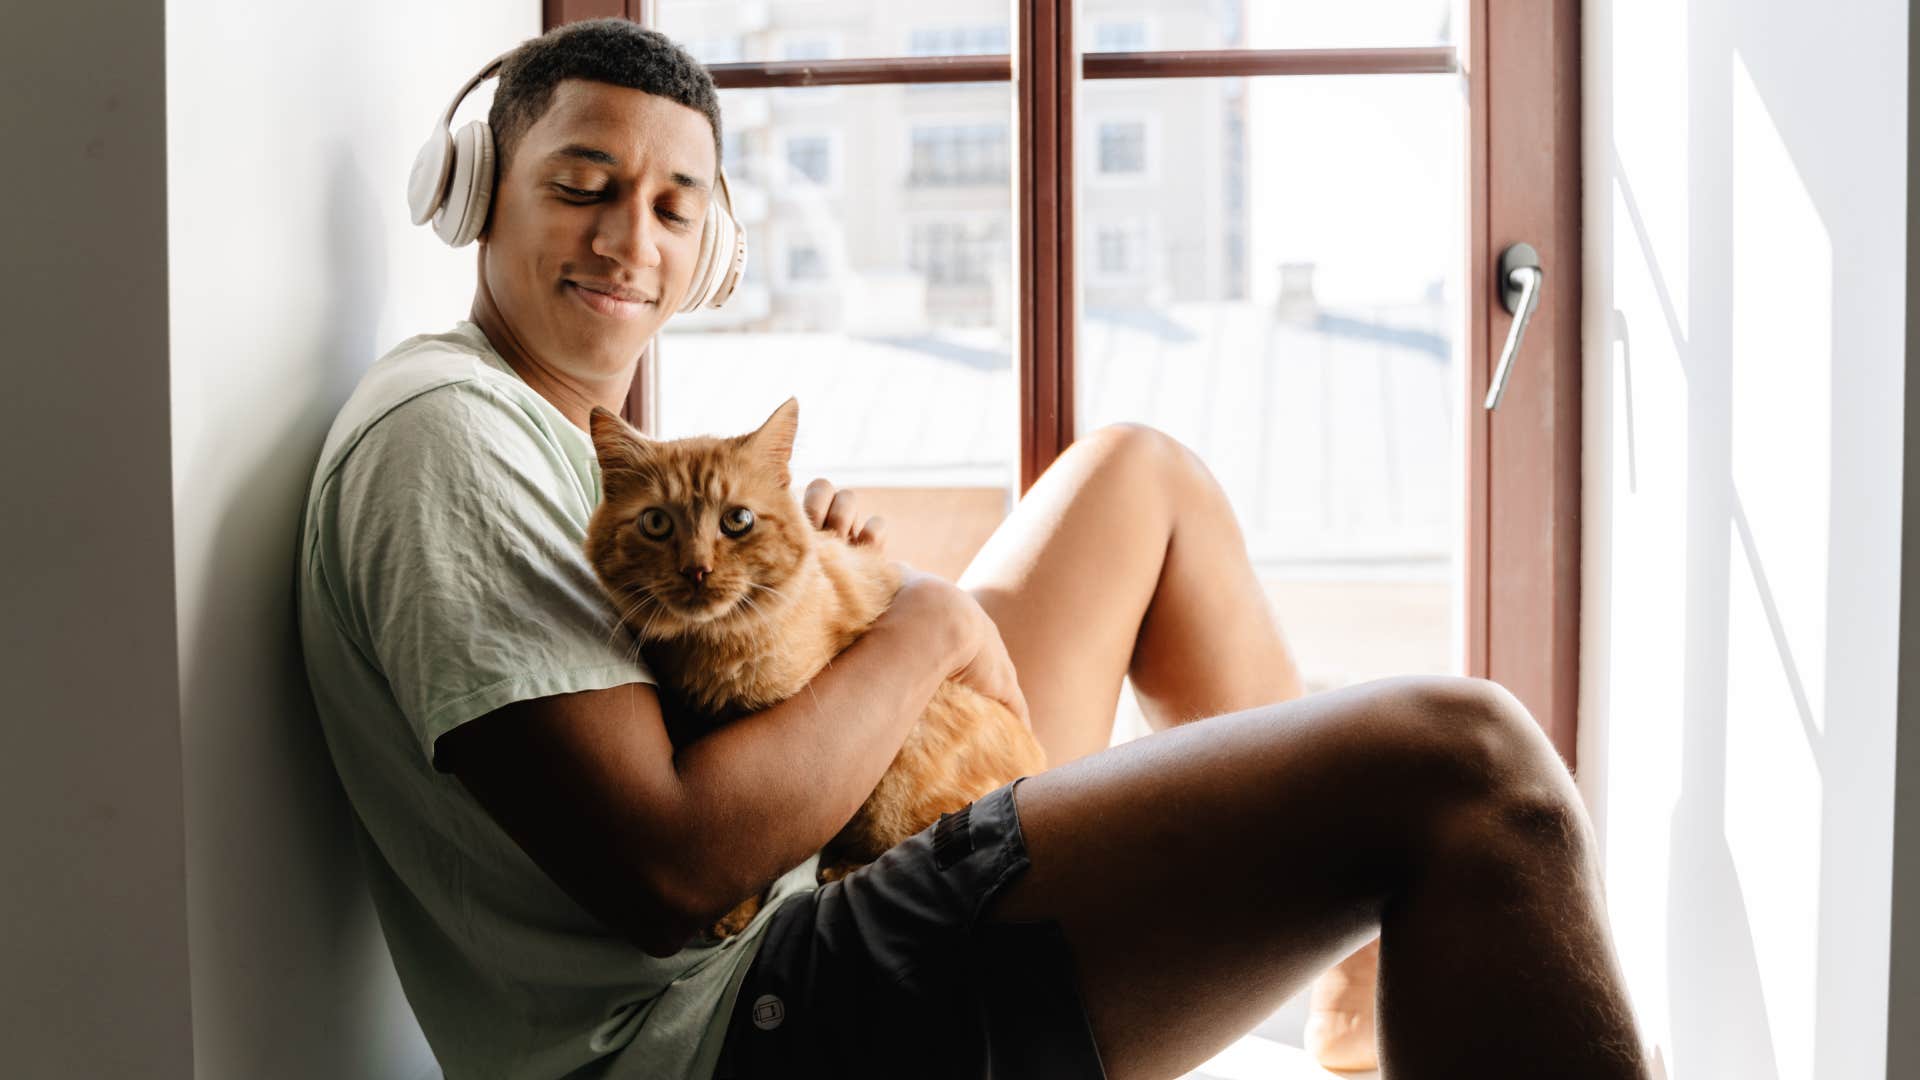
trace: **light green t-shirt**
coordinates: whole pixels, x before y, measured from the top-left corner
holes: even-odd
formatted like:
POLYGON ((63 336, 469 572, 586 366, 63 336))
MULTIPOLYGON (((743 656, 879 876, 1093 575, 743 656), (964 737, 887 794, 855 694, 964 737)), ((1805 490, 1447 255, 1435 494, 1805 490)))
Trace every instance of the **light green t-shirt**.
POLYGON ((647 1077, 709 1080, 741 978, 779 901, 814 887, 817 854, 776 881, 773 898, 739 936, 656 959, 599 922, 558 887, 433 757, 437 737, 469 720, 519 700, 654 680, 618 622, 581 549, 589 516, 601 497, 599 468, 590 438, 520 379, 469 321, 448 333, 410 337, 373 365, 337 416, 315 470, 302 532, 297 602, 306 664, 330 753, 360 825, 357 832, 375 906, 407 998, 449 1080, 471 1078, 647 1077))

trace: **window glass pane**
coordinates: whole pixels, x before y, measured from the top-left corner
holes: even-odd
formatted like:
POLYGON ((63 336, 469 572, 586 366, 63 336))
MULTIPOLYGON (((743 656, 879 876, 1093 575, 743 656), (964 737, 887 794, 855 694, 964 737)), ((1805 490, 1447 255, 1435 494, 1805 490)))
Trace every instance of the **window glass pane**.
POLYGON ((1199 454, 1233 500, 1251 555, 1312 690, 1405 671, 1457 673, 1464 490, 1459 269, 1464 260, 1460 94, 1454 76, 1353 76, 1243 79, 1102 80, 1083 84, 1079 160, 1097 163, 1079 177, 1076 205, 1082 320, 1076 356, 1077 431, 1126 420, 1166 430, 1199 454), (1132 178, 1111 183, 1110 167, 1132 178))
POLYGON ((705 63, 930 55, 1003 54, 1009 52, 1010 7, 1005 0, 944 0, 938 5, 859 0, 661 0, 658 19, 659 28, 705 63))
POLYGON ((1018 413, 1012 350, 1016 313, 1013 303, 1012 188, 1007 127, 1012 89, 1004 84, 964 84, 934 100, 895 86, 838 87, 839 105, 820 107, 817 89, 721 91, 731 191, 750 246, 745 281, 724 308, 674 316, 660 336, 660 418, 663 437, 750 431, 789 395, 800 398, 801 418, 794 465, 796 487, 817 476, 860 490, 862 506, 888 517, 888 552, 925 569, 956 574, 1005 513, 1017 483, 1018 413))
POLYGON ((1082 49, 1089 52, 1178 50, 1344 48, 1454 44, 1458 23, 1454 0, 1369 0, 1363 3, 1332 3, 1304 0, 1081 0, 1082 49))

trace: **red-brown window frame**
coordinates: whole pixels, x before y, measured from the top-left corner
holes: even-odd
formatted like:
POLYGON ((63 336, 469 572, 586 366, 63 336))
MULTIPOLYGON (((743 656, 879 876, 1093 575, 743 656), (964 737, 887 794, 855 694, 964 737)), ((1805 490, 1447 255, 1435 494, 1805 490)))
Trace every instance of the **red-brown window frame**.
MULTIPOLYGON (((1073 416, 1077 297, 1074 278, 1074 101, 1081 79, 1465 72, 1467 100, 1467 224, 1468 338, 1466 671, 1503 683, 1529 708, 1571 769, 1576 766, 1580 535, 1580 236, 1579 13, 1577 0, 1469 0, 1459 47, 1115 53, 1078 53, 1073 36, 1072 0, 1022 0, 1014 5, 1013 55, 884 58, 715 64, 709 68, 721 89, 1013 80, 1018 102, 1016 231, 1021 301, 1018 349, 1021 420, 1020 484, 1022 493, 1074 438, 1073 416), (1523 239, 1539 250, 1548 281, 1507 392, 1495 412, 1480 408, 1508 320, 1493 281, 1498 252, 1523 239)), ((543 0, 544 27, 609 15, 654 25, 654 0, 543 0)), ((628 417, 652 429, 658 401, 654 348, 642 357, 628 399, 628 417)))

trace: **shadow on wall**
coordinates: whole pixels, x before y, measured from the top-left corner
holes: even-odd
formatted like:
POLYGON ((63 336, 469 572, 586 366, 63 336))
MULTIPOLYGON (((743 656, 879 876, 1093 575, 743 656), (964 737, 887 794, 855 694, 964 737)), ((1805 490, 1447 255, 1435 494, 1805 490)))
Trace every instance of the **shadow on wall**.
POLYGON ((1898 541, 1902 279, 1904 237, 1885 214, 1904 203, 1904 128, 1859 103, 1891 99, 1883 83, 1905 41, 1804 3, 1692 0, 1684 13, 1658 16, 1685 44, 1653 45, 1645 5, 1591 4, 1588 61, 1605 72, 1605 129, 1589 142, 1608 220, 1588 241, 1606 245, 1608 371, 1594 382, 1613 446, 1589 461, 1595 506, 1610 531, 1592 603, 1606 604, 1596 680, 1610 729, 1614 867, 1629 921, 1661 869, 1635 863, 1635 845, 1666 843, 1663 928, 1627 925, 1646 941, 1664 928, 1664 956, 1641 956, 1640 984, 1664 981, 1669 1037, 1661 1065, 1683 1076, 1842 1077, 1874 1075, 1885 1051, 1886 927, 1891 829, 1898 541), (1663 838, 1656 815, 1670 805, 1663 838))
POLYGON ((334 414, 372 359, 387 285, 386 252, 371 188, 351 148, 341 141, 326 150, 327 174, 323 229, 324 296, 287 296, 287 325, 307 325, 316 306, 325 315, 301 365, 312 380, 287 387, 292 421, 282 430, 236 424, 228 452, 248 456, 247 464, 216 491, 182 497, 228 499, 214 515, 195 636, 184 649, 183 702, 190 787, 197 795, 197 829, 188 835, 198 927, 218 929, 195 944, 196 960, 214 975, 194 980, 197 1037, 219 1045, 196 1047, 202 1069, 239 1070, 232 1075, 295 1077, 415 1077, 431 1059, 417 1030, 396 1029, 396 1016, 411 1020, 374 916, 357 853, 352 814, 336 779, 308 689, 294 609, 298 532, 318 450, 334 414))

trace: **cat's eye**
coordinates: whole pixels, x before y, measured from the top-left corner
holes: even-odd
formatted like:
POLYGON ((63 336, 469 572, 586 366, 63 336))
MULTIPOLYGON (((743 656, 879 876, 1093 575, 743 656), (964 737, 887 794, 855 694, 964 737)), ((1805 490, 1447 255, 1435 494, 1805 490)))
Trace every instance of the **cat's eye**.
POLYGON ((672 520, 661 508, 651 507, 642 511, 638 519, 639 527, 646 536, 656 539, 664 538, 672 532, 672 520))
POLYGON ((723 513, 721 520, 721 530, 729 536, 736 537, 743 535, 751 529, 755 521, 754 513, 748 508, 743 506, 736 506, 723 513))

